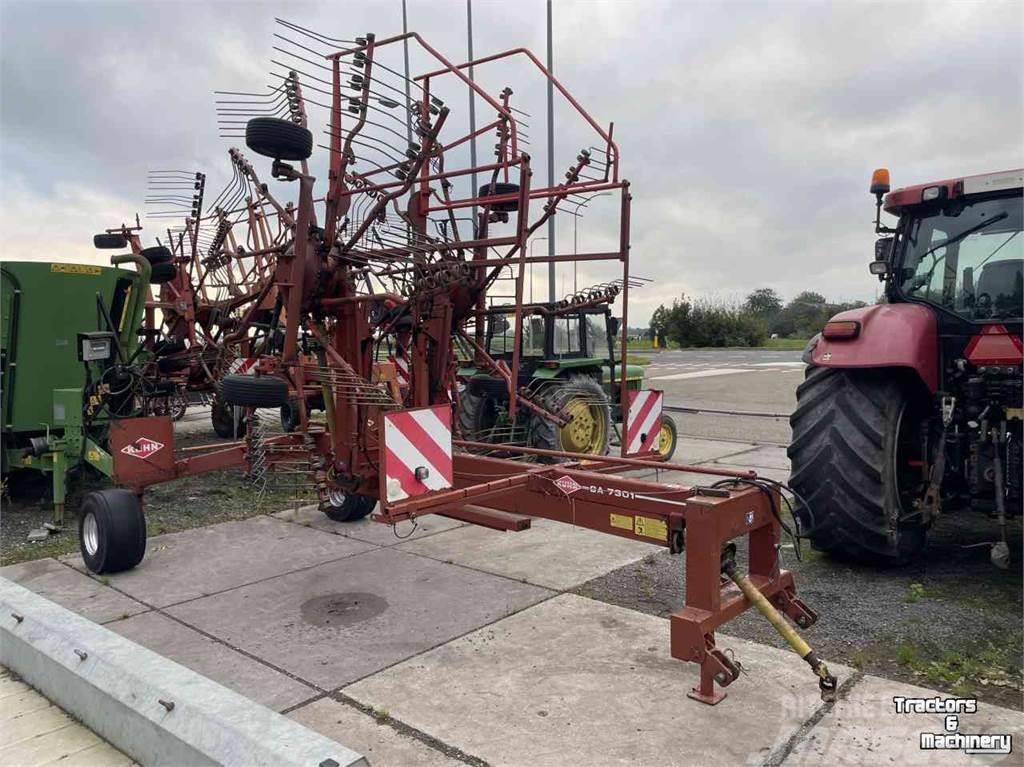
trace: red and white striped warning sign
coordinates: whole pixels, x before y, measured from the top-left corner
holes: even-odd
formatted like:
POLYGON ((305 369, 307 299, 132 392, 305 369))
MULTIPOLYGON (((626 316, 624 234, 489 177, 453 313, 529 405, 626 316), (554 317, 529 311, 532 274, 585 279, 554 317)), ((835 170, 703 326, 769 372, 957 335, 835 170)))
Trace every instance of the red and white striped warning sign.
POLYGON ((663 392, 656 390, 639 390, 627 392, 629 403, 625 445, 627 454, 648 453, 658 449, 658 438, 661 426, 663 392))
POLYGON ((239 375, 255 375, 255 370, 257 362, 257 358, 237 358, 230 363, 228 370, 228 374, 239 375))
POLYGON ((453 474, 452 457, 451 408, 446 405, 425 408, 388 412, 384 414, 383 457, 383 470, 386 502, 392 502, 451 487, 453 474))
POLYGON ((408 355, 402 346, 396 345, 396 349, 395 354, 389 355, 388 360, 394 365, 396 374, 396 380, 400 386, 408 386, 411 380, 410 365, 408 355))

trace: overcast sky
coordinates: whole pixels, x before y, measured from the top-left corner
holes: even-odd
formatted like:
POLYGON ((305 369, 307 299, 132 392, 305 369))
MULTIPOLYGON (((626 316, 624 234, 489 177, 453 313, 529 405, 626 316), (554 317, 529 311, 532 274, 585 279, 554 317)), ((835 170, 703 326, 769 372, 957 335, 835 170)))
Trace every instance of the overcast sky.
MULTIPOLYGON (((730 300, 767 285, 788 298, 808 288, 834 299, 874 299, 878 284, 866 271, 873 250, 872 201, 866 192, 873 167, 890 166, 895 185, 1024 166, 1024 2, 823 3, 819 2, 700 3, 555 0, 554 16, 555 73, 600 123, 614 122, 624 173, 634 192, 632 271, 656 280, 630 300, 631 326, 646 321, 654 307, 684 292, 730 300)), ((91 248, 91 234, 142 213, 147 170, 161 168, 203 169, 214 186, 227 180, 226 140, 217 136, 212 90, 258 90, 267 84, 276 15, 339 39, 374 32, 380 37, 401 32, 401 0, 314 2, 50 2, 46 0, 0 0, 0 220, 3 258, 102 262, 104 255, 91 248)), ((475 0, 473 7, 476 55, 523 45, 545 56, 544 0, 475 0)), ((408 0, 409 27, 454 60, 465 60, 465 1, 408 0)), ((516 90, 514 102, 529 112, 536 187, 546 176, 543 85, 528 70, 497 68, 479 75, 494 92, 507 84, 516 90)), ((561 103, 556 110, 556 175, 571 163, 586 136, 561 103)), ((579 224, 580 247, 598 247, 604 217, 598 204, 579 224)), ((563 216, 557 235, 559 252, 571 252, 573 221, 563 216)), ((462 98, 450 106, 465 121, 462 98)), ((147 244, 161 231, 155 225, 146 231, 147 244)))

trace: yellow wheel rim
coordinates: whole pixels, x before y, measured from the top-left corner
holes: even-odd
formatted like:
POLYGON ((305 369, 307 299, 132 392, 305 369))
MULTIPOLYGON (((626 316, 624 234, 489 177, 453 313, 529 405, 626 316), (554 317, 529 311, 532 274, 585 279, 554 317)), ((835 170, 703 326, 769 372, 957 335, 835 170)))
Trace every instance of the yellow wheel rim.
POLYGON ((597 454, 603 449, 606 436, 606 424, 598 405, 591 406, 584 400, 580 398, 572 398, 564 409, 565 414, 571 417, 568 423, 560 429, 560 438, 562 449, 568 452, 572 452, 588 454, 597 454))
POLYGON ((672 444, 674 439, 672 431, 667 424, 663 422, 660 427, 657 447, 655 451, 661 455, 668 455, 671 451, 672 444))

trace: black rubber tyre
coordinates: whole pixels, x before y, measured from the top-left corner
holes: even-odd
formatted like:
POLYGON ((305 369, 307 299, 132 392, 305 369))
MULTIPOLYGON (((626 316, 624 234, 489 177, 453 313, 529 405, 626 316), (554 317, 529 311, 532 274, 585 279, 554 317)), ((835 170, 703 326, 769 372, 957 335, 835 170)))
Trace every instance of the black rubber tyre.
POLYGON ((298 427, 300 420, 296 401, 290 401, 280 407, 280 415, 282 430, 287 433, 294 432, 298 427))
POLYGON ((498 404, 493 398, 472 394, 468 387, 459 394, 459 405, 457 415, 459 429, 463 439, 470 441, 490 442, 490 435, 496 420, 498 404))
POLYGON ((221 392, 226 404, 262 408, 278 408, 288 403, 288 385, 283 379, 273 376, 228 375, 221 380, 221 392))
MULTIPOLYGON (((581 397, 588 401, 592 416, 602 421, 603 437, 601 444, 586 452, 593 455, 607 455, 611 432, 611 409, 607 395, 597 380, 581 375, 574 375, 549 386, 541 398, 541 404, 547 409, 556 413, 563 411, 575 397, 581 397)), ((562 431, 555 423, 536 415, 531 417, 528 433, 528 446, 549 450, 576 452, 570 445, 563 444, 562 431)), ((541 455, 537 460, 542 463, 562 463, 564 459, 541 455)))
POLYGON ((217 436, 223 439, 230 439, 235 437, 235 428, 233 408, 225 402, 221 396, 215 396, 211 406, 211 421, 213 429, 217 436))
MULTIPOLYGON (((492 185, 486 184, 478 189, 478 197, 501 196, 518 193, 520 189, 519 184, 499 182, 492 185)), ((500 202, 491 206, 491 210, 499 212, 513 212, 518 210, 518 200, 511 200, 513 201, 500 202)))
POLYGON ((174 280, 177 275, 177 267, 172 263, 165 262, 161 263, 156 263, 152 264, 149 282, 152 284, 162 284, 174 280))
POLYGON ((312 133, 307 129, 284 119, 269 117, 259 117, 249 120, 246 126, 246 145, 256 153, 270 158, 291 161, 307 160, 312 154, 313 138, 312 133))
POLYGON ((121 572, 135 567, 144 557, 146 545, 145 519, 139 498, 131 491, 123 489, 107 489, 88 493, 84 498, 80 509, 79 536, 81 554, 86 565, 91 572, 98 574, 121 572))
POLYGON ((815 548, 843 560, 879 565, 900 565, 914 558, 924 546, 926 532, 911 505, 911 498, 919 497, 920 481, 909 480, 904 444, 916 431, 913 401, 917 401, 898 377, 890 370, 845 370, 810 367, 797 391, 798 404, 790 419, 793 436, 787 452, 792 466, 790 484, 810 508, 809 512, 798 498, 795 511, 815 548), (895 542, 890 537, 890 519, 897 519, 895 542))
POLYGON ((147 259, 153 265, 157 264, 168 263, 172 261, 173 255, 167 247, 163 246, 154 246, 141 250, 141 255, 147 259))
POLYGON ((376 499, 365 496, 348 494, 342 497, 339 495, 321 504, 321 511, 334 522, 353 522, 362 519, 372 512, 377 503, 376 499))
POLYGON ((673 419, 663 412, 661 416, 661 431, 659 435, 659 444, 656 453, 666 461, 670 461, 675 451, 677 443, 677 427, 673 419), (667 439, 669 444, 664 444, 667 439))
POLYGON ((127 239, 121 234, 102 233, 104 234, 95 234, 93 239, 94 247, 98 249, 120 249, 128 246, 127 239))

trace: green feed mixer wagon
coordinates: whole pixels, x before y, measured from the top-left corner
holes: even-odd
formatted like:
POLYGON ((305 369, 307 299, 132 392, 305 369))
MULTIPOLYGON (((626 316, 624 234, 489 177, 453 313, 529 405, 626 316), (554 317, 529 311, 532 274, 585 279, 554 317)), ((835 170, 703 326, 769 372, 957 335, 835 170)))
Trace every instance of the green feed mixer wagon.
MULTIPOLYGON (((0 402, 2 406, 2 470, 5 491, 42 474, 51 477, 56 525, 63 523, 66 473, 86 463, 108 477, 113 467, 107 444, 110 418, 130 414, 137 406, 138 380, 147 354, 139 335, 151 274, 150 260, 141 255, 113 255, 110 267, 88 264, 6 261, 0 266, 0 402)), ((125 247, 129 243, 124 236, 97 234, 96 247, 125 247)))

